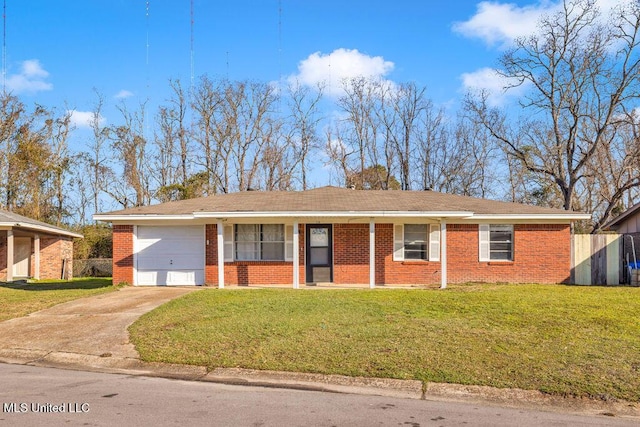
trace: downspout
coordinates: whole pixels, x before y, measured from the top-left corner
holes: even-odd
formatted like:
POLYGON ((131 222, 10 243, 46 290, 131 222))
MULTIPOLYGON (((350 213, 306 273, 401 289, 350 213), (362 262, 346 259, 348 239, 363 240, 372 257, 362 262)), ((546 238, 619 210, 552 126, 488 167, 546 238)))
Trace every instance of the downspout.
POLYGON ((218 288, 223 290, 224 286, 224 225, 222 219, 218 219, 217 224, 217 253, 218 275, 218 288))
POLYGON ((440 259, 441 265, 441 284, 440 289, 445 289, 447 286, 447 248, 446 225, 446 220, 440 220, 441 230, 441 234, 440 238, 441 242, 441 255, 440 259))

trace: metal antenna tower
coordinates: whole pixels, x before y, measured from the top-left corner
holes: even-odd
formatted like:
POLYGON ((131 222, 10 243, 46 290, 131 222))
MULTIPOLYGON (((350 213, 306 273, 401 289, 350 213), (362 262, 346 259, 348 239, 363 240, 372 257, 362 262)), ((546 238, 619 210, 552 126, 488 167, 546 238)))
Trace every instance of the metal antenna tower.
POLYGON ((6 94, 6 65, 7 67, 6 60, 6 0, 3 0, 3 36, 2 59, 2 77, 3 91, 3 95, 6 94))
POLYGON ((191 80, 191 91, 193 91, 195 74, 194 67, 194 2, 195 1, 191 0, 190 5, 190 60, 191 72, 190 76, 191 80))
POLYGON ((150 1, 148 0, 146 2, 146 12, 145 16, 146 24, 146 67, 147 89, 149 89, 149 50, 150 46, 149 41, 149 19, 150 1))

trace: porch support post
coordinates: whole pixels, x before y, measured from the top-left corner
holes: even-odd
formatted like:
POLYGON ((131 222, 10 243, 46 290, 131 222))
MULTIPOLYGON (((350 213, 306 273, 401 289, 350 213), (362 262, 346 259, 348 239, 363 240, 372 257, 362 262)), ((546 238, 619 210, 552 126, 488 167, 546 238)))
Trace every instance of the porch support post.
POLYGON ((293 226, 293 286, 294 290, 299 288, 299 254, 299 226, 298 221, 294 221, 293 226))
POLYGON ((217 253, 218 275, 218 286, 220 289, 224 288, 224 226, 222 220, 217 220, 217 253))
POLYGON ((33 278, 37 280, 41 279, 40 278, 40 239, 39 234, 35 234, 33 238, 34 246, 34 265, 33 278))
POLYGON ((375 223, 374 218, 371 218, 369 225, 369 250, 370 254, 369 261, 369 286, 371 289, 375 288, 375 259, 376 261, 375 252, 375 223))
POLYGON ((9 282, 13 281, 14 257, 14 238, 12 230, 7 230, 7 259, 6 266, 7 264, 6 271, 6 281, 9 282))
POLYGON ((440 288, 444 290, 447 286, 447 234, 446 236, 447 225, 445 220, 441 220, 441 258, 440 256, 441 263, 441 284, 440 288))

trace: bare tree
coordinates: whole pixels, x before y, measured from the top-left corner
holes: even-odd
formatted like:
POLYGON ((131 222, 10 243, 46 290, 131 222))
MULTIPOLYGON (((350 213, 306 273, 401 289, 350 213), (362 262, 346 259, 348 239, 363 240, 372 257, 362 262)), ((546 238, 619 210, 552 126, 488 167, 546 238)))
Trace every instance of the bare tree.
POLYGON ((288 96, 290 112, 289 120, 290 124, 290 129, 287 136, 288 141, 295 153, 295 157, 303 190, 308 189, 308 181, 307 172, 309 164, 308 160, 310 155, 318 148, 319 140, 317 132, 317 128, 322 118, 319 113, 319 104, 322 98, 324 90, 324 85, 319 85, 314 89, 302 85, 298 82, 288 85, 288 96))
POLYGON ((640 188, 640 119, 635 109, 628 114, 627 120, 619 122, 617 126, 613 129, 615 133, 611 134, 605 139, 605 143, 599 146, 587 167, 586 179, 589 184, 585 186, 589 193, 584 199, 588 202, 587 211, 594 213, 594 232, 598 232, 616 213, 621 213, 624 209, 625 195, 636 189, 640 188))
MULTIPOLYGON (((364 171, 368 165, 368 160, 372 154, 375 156, 379 130, 380 126, 377 120, 376 110, 378 106, 380 85, 364 77, 357 77, 343 81, 344 95, 339 98, 337 104, 346 117, 341 122, 339 133, 341 142, 345 147, 350 157, 355 156, 355 160, 353 170, 364 171)), ((360 173, 358 186, 365 188, 364 175, 360 173)))
POLYGON ((71 166, 73 159, 69 152, 68 143, 69 135, 72 130, 71 121, 71 114, 68 109, 61 117, 51 117, 45 122, 47 127, 48 137, 51 152, 51 156, 49 161, 51 194, 50 199, 52 204, 49 219, 51 222, 59 226, 63 223, 63 218, 67 218, 71 214, 67 205, 70 200, 67 195, 67 188, 69 184, 71 166))
MULTIPOLYGON (((637 2, 629 2, 614 10, 610 21, 605 21, 598 10, 594 0, 565 0, 559 13, 541 19, 538 34, 517 40, 516 46, 501 58, 502 74, 514 83, 510 86, 523 86, 527 94, 519 100, 524 116, 516 118, 502 114, 489 108, 484 97, 475 98, 470 105, 490 133, 525 170, 537 177, 538 182, 556 187, 561 197, 562 208, 569 210, 576 208, 577 194, 590 172, 590 165, 609 148, 612 135, 640 98, 639 84, 640 58, 638 54, 638 30, 640 26, 640 8, 637 2)), ((621 166, 620 158, 609 164, 621 166)))
POLYGON ((122 180, 115 180, 105 191, 124 208, 148 205, 151 201, 149 162, 147 151, 147 142, 144 136, 144 119, 145 104, 143 103, 136 112, 130 112, 125 105, 120 105, 118 109, 122 115, 123 124, 114 126, 109 130, 112 141, 111 147, 122 170, 122 180))
POLYGON ((426 87, 419 87, 414 83, 404 83, 397 86, 387 86, 384 91, 391 104, 391 109, 384 109, 383 121, 387 131, 387 144, 392 144, 398 156, 401 186, 403 190, 410 190, 412 181, 412 168, 414 161, 416 142, 416 135, 420 117, 431 106, 431 102, 425 97, 426 87))
POLYGON ((206 76, 203 76, 194 90, 192 96, 192 107, 195 116, 194 119, 197 131, 194 136, 195 140, 203 150, 203 156, 196 157, 195 162, 204 168, 207 175, 207 187, 206 192, 209 194, 214 194, 218 192, 221 184, 219 177, 221 158, 223 154, 216 142, 218 140, 224 140, 225 131, 221 131, 222 124, 218 118, 224 101, 224 90, 206 76))
POLYGON ((15 166, 11 166, 13 157, 17 151, 16 145, 18 136, 23 128, 26 112, 24 104, 16 97, 4 92, 0 98, 0 143, 1 147, 0 152, 0 185, 2 189, 2 204, 5 209, 12 210, 14 206, 14 202, 16 191, 14 188, 15 184, 12 180, 15 166))

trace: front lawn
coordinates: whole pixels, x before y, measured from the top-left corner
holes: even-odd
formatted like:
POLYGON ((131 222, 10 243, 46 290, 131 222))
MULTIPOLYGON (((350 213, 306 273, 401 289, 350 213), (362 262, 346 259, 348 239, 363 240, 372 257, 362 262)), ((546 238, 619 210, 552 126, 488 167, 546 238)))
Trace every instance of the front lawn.
POLYGON ((130 327, 131 338, 144 360, 218 367, 230 367, 423 380, 428 381, 533 389, 556 394, 594 397, 602 399, 616 398, 640 401, 640 288, 575 287, 555 285, 454 285, 446 290, 289 290, 285 289, 207 290, 192 293, 146 314, 130 327))
POLYGON ((22 284, 16 283, 0 283, 0 321, 23 316, 33 312, 41 310, 60 303, 92 295, 109 292, 115 289, 112 285, 110 278, 82 278, 69 281, 48 281, 44 280, 33 283, 22 284))

